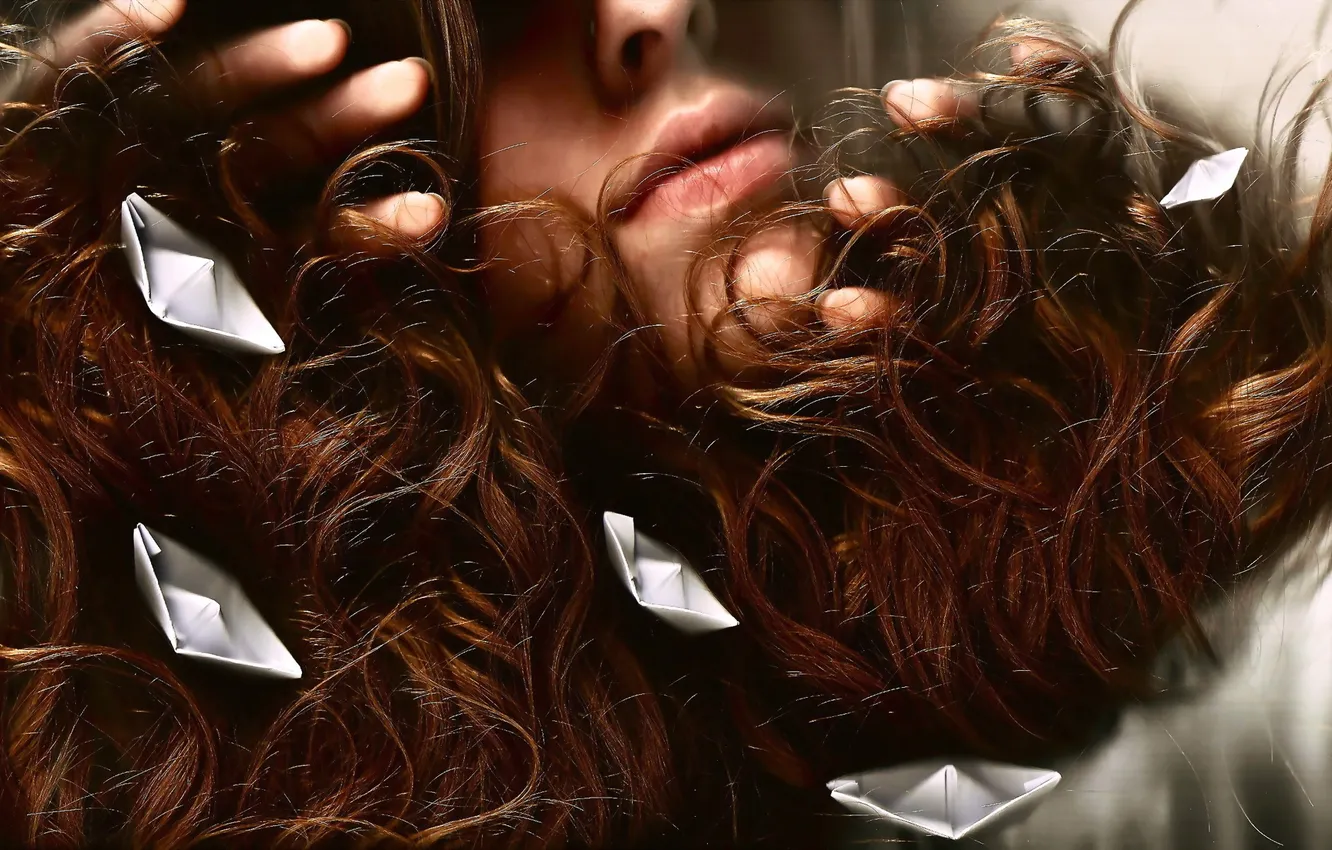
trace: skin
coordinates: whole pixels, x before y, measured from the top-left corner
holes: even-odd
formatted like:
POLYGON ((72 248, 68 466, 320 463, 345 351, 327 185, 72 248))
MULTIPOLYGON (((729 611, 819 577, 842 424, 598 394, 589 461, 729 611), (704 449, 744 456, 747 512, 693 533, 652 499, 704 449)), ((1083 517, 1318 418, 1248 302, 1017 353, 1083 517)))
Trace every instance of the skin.
MULTIPOLYGON (((718 16, 711 3, 692 0, 599 0, 591 7, 573 0, 547 0, 505 49, 505 61, 495 63, 482 112, 481 202, 486 205, 545 198, 572 209, 584 221, 595 219, 602 187, 624 161, 655 151, 654 143, 680 119, 727 98, 750 100, 752 116, 769 105, 781 110, 780 94, 727 76, 710 63, 718 16)), ((676 374, 687 387, 700 382, 703 341, 686 297, 693 260, 712 245, 718 227, 746 212, 761 212, 781 201, 780 186, 734 174, 750 167, 744 161, 723 167, 711 191, 685 202, 648 203, 614 230, 615 248, 623 259, 632 291, 651 325, 660 326, 663 348, 676 374)), ((615 300, 614 282, 608 265, 575 249, 575 229, 554 216, 525 219, 484 233, 491 254, 506 262, 488 278, 487 293, 502 332, 524 338, 561 298, 566 305, 541 337, 558 359, 549 366, 574 379, 609 341, 600 332, 615 300)), ((764 233, 746 246, 736 271, 735 295, 745 301, 799 297, 814 288, 819 239, 811 227, 793 223, 764 233)), ((812 315, 772 304, 753 307, 744 318, 753 331, 772 331, 788 321, 820 320, 842 326, 883 306, 874 293, 833 294, 812 315)), ((698 271, 695 320, 712 323, 727 304, 722 262, 710 262, 698 271)), ((861 212, 858 206, 894 200, 892 188, 863 182, 828 189, 834 215, 850 220, 861 212)), ((796 164, 778 130, 759 171, 780 174, 796 164)), ((724 325, 727 342, 743 347, 746 327, 724 325)))
MULTIPOLYGON (((328 74, 341 64, 351 39, 347 26, 339 21, 305 20, 256 31, 230 43, 215 45, 182 67, 186 95, 233 123, 238 132, 237 173, 250 182, 296 179, 333 164, 370 136, 379 134, 418 111, 424 104, 430 88, 430 65, 416 58, 381 64, 356 73, 323 92, 277 112, 257 112, 249 107, 260 99, 328 74)), ((25 96, 38 103, 48 96, 60 70, 82 61, 94 61, 130 40, 163 38, 184 14, 186 0, 108 0, 68 23, 37 49, 40 60, 25 80, 25 96)), ((376 199, 353 211, 410 240, 432 233, 442 221, 445 209, 442 199, 432 194, 404 193, 376 199)), ((338 237, 348 251, 385 251, 382 237, 372 227, 356 226, 354 214, 338 225, 338 237)))
MULTIPOLYGON (((622 162, 657 150, 654 145, 686 113, 726 101, 749 103, 754 116, 783 111, 779 95, 721 73, 712 65, 711 50, 721 37, 717 22, 737 19, 706 0, 543 0, 535 2, 490 68, 481 113, 479 194, 483 205, 553 199, 588 221, 595 217, 603 186, 622 162)), ((412 58, 371 67, 279 112, 253 112, 251 103, 332 72, 346 55, 350 34, 343 22, 306 20, 257 31, 198 55, 185 76, 189 95, 233 121, 241 137, 240 168, 248 180, 273 180, 328 166, 371 135, 379 135, 423 107, 430 85, 429 65, 412 58)), ((782 129, 760 134, 752 154, 733 156, 688 186, 663 187, 614 230, 615 246, 625 262, 635 298, 656 327, 676 374, 686 386, 700 382, 701 339, 692 330, 686 291, 692 261, 713 242, 717 226, 745 212, 761 212, 783 199, 776 174, 794 164, 782 129)), ((499 261, 485 278, 485 291, 501 333, 521 341, 539 336, 558 354, 548 359, 551 372, 573 378, 605 349, 607 318, 615 296, 606 263, 571 248, 574 232, 554 217, 530 217, 483 229, 486 247, 499 261), (567 306, 551 321, 555 301, 567 306)), ((765 232, 745 245, 736 274, 736 296, 757 305, 725 332, 739 346, 750 331, 765 332, 792 321, 812 321, 836 328, 853 326, 888 306, 879 293, 852 288, 823 292, 807 311, 761 303, 763 299, 806 296, 816 284, 818 241, 809 226, 791 223, 765 232)), ((29 79, 36 100, 49 91, 59 68, 104 55, 129 39, 163 37, 183 14, 186 0, 108 0, 64 27, 39 51, 45 62, 29 79)), ((884 90, 884 107, 899 120, 960 117, 976 107, 944 80, 889 83, 884 90)), ((374 200, 356 211, 410 240, 430 234, 443 219, 444 203, 435 195, 408 193, 374 200)), ((857 177, 831 183, 824 194, 829 213, 843 228, 903 200, 898 188, 876 177, 857 177)), ((699 319, 710 323, 727 304, 720 262, 707 262, 697 283, 699 319)), ((349 220, 338 232, 348 250, 386 251, 378 234, 349 220)), ((654 167, 678 163, 651 159, 654 167)))
MULTIPOLYGON (((583 221, 595 220, 602 188, 623 161, 649 153, 678 118, 738 92, 750 98, 752 125, 763 126, 763 108, 791 111, 781 92, 727 75, 713 49, 718 42, 742 43, 745 35, 781 16, 810 32, 824 31, 835 10, 823 4, 736 0, 543 0, 491 69, 482 116, 481 202, 488 205, 535 199, 550 200, 573 209, 583 221), (741 32, 718 31, 719 21, 741 32)), ((614 246, 626 267, 630 295, 642 306, 649 326, 660 327, 662 345, 673 369, 686 388, 703 383, 704 336, 699 326, 715 323, 728 304, 723 262, 708 262, 696 270, 693 262, 713 245, 719 228, 743 215, 773 209, 782 198, 779 187, 745 179, 749 164, 742 160, 720 168, 711 191, 693 203, 648 201, 633 217, 613 228, 614 246), (685 298, 692 285, 695 301, 685 298)), ((487 280, 490 303, 503 331, 528 342, 532 326, 545 318, 543 366, 575 379, 611 340, 601 332, 614 301, 614 281, 608 264, 577 250, 576 229, 553 216, 529 217, 483 234, 493 255, 506 261, 487 280), (551 321, 551 304, 567 304, 551 321)), ((751 304, 738 323, 727 318, 720 326, 725 345, 743 348, 751 333, 770 332, 794 322, 818 322, 838 330, 864 322, 889 305, 880 292, 852 288, 827 291, 814 296, 822 241, 807 219, 767 230, 743 246, 735 273, 734 294, 738 302, 751 304)), ((976 105, 944 80, 891 82, 884 90, 884 108, 900 121, 966 117, 976 105)), ((858 177, 829 184, 824 194, 828 210, 839 227, 852 227, 866 216, 905 201, 898 189, 880 178, 858 177)), ((777 131, 780 157, 770 157, 771 172, 784 173, 798 162, 782 144, 790 136, 777 131)), ((723 350, 722 367, 734 373, 737 362, 723 350)), ((821 50, 824 43, 805 39, 805 49, 821 50)), ((815 65, 796 56, 799 68, 815 65)))

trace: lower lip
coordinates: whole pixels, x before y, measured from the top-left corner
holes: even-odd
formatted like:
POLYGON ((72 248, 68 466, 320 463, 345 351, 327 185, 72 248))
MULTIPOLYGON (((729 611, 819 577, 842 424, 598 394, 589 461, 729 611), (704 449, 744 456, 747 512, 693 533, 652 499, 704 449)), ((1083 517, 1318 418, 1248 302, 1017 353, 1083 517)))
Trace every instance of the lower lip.
POLYGON ((669 177, 654 187, 643 200, 640 210, 643 214, 694 217, 711 212, 721 207, 731 207, 772 186, 788 173, 793 165, 789 139, 783 134, 772 133, 755 137, 669 177))

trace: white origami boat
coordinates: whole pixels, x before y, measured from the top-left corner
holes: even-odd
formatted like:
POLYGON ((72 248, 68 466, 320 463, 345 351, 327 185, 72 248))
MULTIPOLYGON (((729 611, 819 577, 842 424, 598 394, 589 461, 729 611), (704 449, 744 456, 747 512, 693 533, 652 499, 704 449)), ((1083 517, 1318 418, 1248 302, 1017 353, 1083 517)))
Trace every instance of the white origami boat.
POLYGON ((138 195, 130 194, 121 205, 122 244, 133 274, 150 310, 161 320, 188 335, 215 348, 245 354, 281 354, 285 349, 283 341, 252 299, 229 262, 217 249, 182 228, 138 195))
POLYGON ((303 672, 298 664, 234 579, 196 552, 140 524, 134 529, 133 540, 137 581, 152 614, 178 654, 241 672, 269 678, 299 679, 303 672))
POLYGON ((617 574, 639 604, 659 618, 685 633, 698 634, 728 629, 738 625, 738 620, 718 601, 698 574, 678 552, 635 530, 634 520, 629 516, 608 512, 603 515, 609 553, 617 574))
POLYGON ((1161 201, 1161 206, 1170 209, 1186 204, 1214 200, 1223 196, 1234 187, 1249 152, 1247 148, 1238 148, 1199 160, 1191 165, 1181 179, 1161 201))
POLYGON ((979 761, 928 761, 838 778, 827 784, 834 798, 849 810, 883 819, 922 835, 958 840, 974 835, 984 829, 1006 823, 1027 812, 1059 783, 1061 776, 1055 771, 979 761))

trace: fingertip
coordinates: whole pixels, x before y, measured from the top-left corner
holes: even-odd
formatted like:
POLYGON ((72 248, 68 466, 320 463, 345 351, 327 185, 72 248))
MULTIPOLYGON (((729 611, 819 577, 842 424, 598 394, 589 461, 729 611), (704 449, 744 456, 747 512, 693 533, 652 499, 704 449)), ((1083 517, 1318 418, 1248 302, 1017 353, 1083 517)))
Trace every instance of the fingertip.
POLYGON ((937 99, 936 85, 931 80, 899 80, 888 83, 882 91, 882 100, 891 117, 903 122, 916 122, 937 113, 934 105, 937 99))
POLYGON ((1014 66, 1019 66, 1023 64, 1036 53, 1036 46, 1030 41, 1024 39, 1013 43, 1010 48, 1010 57, 1011 61, 1014 66))
POLYGON ((825 188, 825 203, 839 225, 849 229, 861 223, 865 217, 899 205, 903 202, 903 195, 891 181, 869 175, 861 175, 834 180, 825 188))
POLYGON ((435 71, 433 66, 429 61, 422 57, 414 56, 401 61, 419 68, 425 74, 424 81, 426 87, 433 87, 437 82, 435 71))
MULTIPOLYGON (((430 235, 438 229, 445 220, 447 213, 447 203, 443 197, 434 193, 409 192, 373 200, 356 211, 392 232, 397 236, 408 241, 418 241, 430 235)), ((378 230, 352 227, 343 232, 343 242, 351 247, 381 254, 387 247, 378 230)))
POLYGON ((421 63, 401 60, 382 64, 360 71, 323 93, 284 109, 260 114, 247 133, 254 160, 249 166, 257 171, 274 169, 279 161, 304 167, 333 157, 407 119, 423 106, 428 89, 428 75, 421 63))
POLYGON ((326 23, 336 26, 344 32, 345 39, 348 44, 352 41, 353 33, 351 26, 346 20, 339 18, 326 19, 326 23))
POLYGON ((334 20, 306 20, 287 25, 282 37, 293 70, 304 75, 319 75, 333 70, 344 58, 350 42, 348 29, 344 23, 334 20))
POLYGON ((96 61, 115 45, 137 39, 154 39, 162 35, 177 23, 184 12, 185 0, 110 0, 98 4, 71 22, 59 28, 41 47, 40 52, 55 68, 65 68, 78 61, 96 61))
POLYGON ((845 287, 831 290, 820 295, 816 301, 816 305, 821 321, 830 329, 839 330, 866 324, 883 313, 889 304, 887 296, 877 291, 858 287, 845 287))
POLYGON ((815 258, 799 234, 790 233, 784 241, 773 241, 770 245, 756 248, 747 253, 737 266, 734 285, 735 293, 739 299, 751 303, 746 311, 747 321, 758 332, 774 332, 798 319, 802 306, 800 301, 814 286, 815 258))
POLYGON ((113 0, 112 7, 121 14, 132 30, 131 37, 154 36, 164 33, 176 24, 184 13, 186 0, 113 0))
POLYGON ((1025 38, 1014 42, 1010 47, 1010 58, 1014 67, 1022 66, 1034 58, 1040 59, 1046 62, 1073 59, 1076 54, 1060 42, 1041 38, 1025 38))
POLYGON ((780 289, 782 279, 787 276, 791 260, 790 254, 777 249, 760 248, 747 253, 737 266, 735 276, 737 294, 744 299, 757 299, 771 296, 780 289))
POLYGON ((429 63, 422 59, 415 57, 382 64, 371 69, 365 81, 366 92, 373 100, 382 120, 387 123, 395 122, 414 112, 424 104, 429 89, 432 72, 429 63))
POLYGON ((913 124, 932 119, 944 119, 957 118, 971 110, 970 99, 960 96, 951 82, 936 79, 896 80, 887 84, 881 92, 881 98, 889 116, 900 123, 913 124))
POLYGON ((399 196, 399 200, 390 225, 406 238, 413 239, 420 239, 432 233, 444 220, 447 210, 447 205, 443 197, 435 193, 410 192, 399 196))
POLYGON ((825 204, 839 225, 845 228, 851 227, 861 214, 853 200, 847 187, 848 180, 856 178, 840 178, 829 183, 825 189, 824 196, 825 204))
POLYGON ((910 80, 894 80, 884 85, 880 93, 880 98, 890 117, 897 118, 901 117, 898 103, 902 101, 905 94, 909 88, 913 88, 910 80))

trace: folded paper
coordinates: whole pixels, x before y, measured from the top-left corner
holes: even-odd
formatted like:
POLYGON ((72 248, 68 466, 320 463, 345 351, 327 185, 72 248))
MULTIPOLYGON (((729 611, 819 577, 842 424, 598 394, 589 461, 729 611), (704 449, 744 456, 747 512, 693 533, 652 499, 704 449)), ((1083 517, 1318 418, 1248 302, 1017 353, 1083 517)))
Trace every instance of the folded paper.
POLYGON ((1022 813, 1029 812, 1036 802, 1055 788, 1061 777, 1056 771, 977 761, 954 762, 930 761, 843 777, 827 783, 832 796, 847 809, 887 820, 918 834, 956 840, 972 836, 982 830, 1010 822, 1022 813))
POLYGON ((130 194, 120 206, 123 246, 136 281, 151 311, 166 323, 211 346, 236 353, 279 354, 285 350, 284 343, 250 296, 233 267, 217 249, 182 228, 138 195, 130 194))
POLYGON ((137 582, 158 625, 162 628, 176 653, 254 675, 273 678, 298 679, 302 674, 301 668, 234 579, 194 551, 140 524, 134 530, 133 541, 137 582))
POLYGON ((679 630, 689 634, 698 634, 726 629, 739 625, 737 619, 717 600, 697 573, 678 552, 643 534, 636 532, 634 520, 629 516, 608 512, 603 517, 611 560, 620 578, 640 605, 679 630))
POLYGON ((1181 179, 1161 201, 1161 206, 1168 209, 1191 203, 1214 200, 1221 197, 1233 188, 1249 152, 1247 148, 1237 148, 1200 160, 1192 164, 1181 179))

